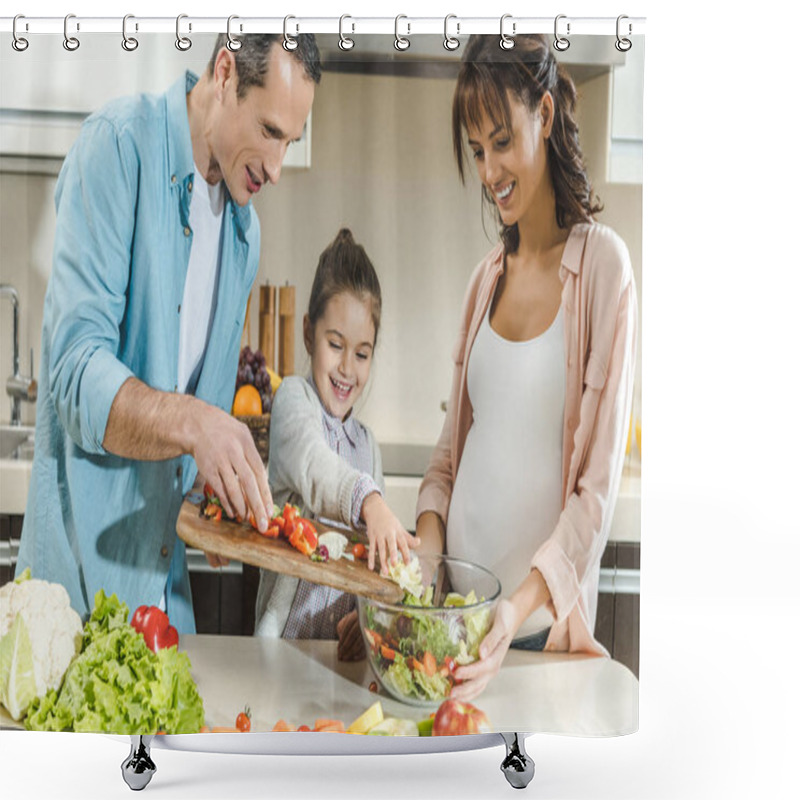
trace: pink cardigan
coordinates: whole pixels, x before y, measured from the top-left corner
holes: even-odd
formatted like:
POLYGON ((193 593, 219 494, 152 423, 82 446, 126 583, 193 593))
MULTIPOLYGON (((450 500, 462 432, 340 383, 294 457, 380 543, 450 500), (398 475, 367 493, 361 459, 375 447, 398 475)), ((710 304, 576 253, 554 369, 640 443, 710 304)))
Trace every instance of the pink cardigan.
MULTIPOLYGON (((630 259, 624 242, 606 225, 589 223, 573 225, 564 250, 560 271, 565 326, 566 386, 563 444, 562 511, 551 537, 536 551, 530 567, 539 569, 552 596, 556 616, 545 649, 609 655, 593 636, 597 605, 600 562, 608 537, 623 466, 633 389, 637 322, 637 300, 630 259)), ((458 337, 453 354, 455 367, 444 427, 419 491, 416 516, 432 509, 447 523, 450 499, 468 431, 472 423, 472 408, 467 390, 467 363, 479 326, 490 305, 498 278, 504 269, 503 248, 499 243, 475 269, 467 290, 458 337)))

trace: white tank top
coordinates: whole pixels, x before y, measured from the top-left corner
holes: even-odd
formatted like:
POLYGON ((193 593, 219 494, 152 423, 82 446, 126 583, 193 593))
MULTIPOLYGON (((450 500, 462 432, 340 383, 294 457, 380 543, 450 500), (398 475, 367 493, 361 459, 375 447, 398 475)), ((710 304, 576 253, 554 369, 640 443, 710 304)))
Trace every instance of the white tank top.
MULTIPOLYGON (((447 525, 447 553, 486 566, 500 579, 503 597, 509 598, 529 573, 532 556, 554 530, 561 511, 562 479, 562 443, 566 377, 563 317, 561 308, 547 330, 534 339, 522 342, 507 341, 492 329, 487 311, 474 342, 467 367, 467 388, 473 408, 473 424, 468 432, 451 499, 447 525)), ((545 607, 534 612, 520 627, 516 639, 546 629, 554 621, 545 607)))

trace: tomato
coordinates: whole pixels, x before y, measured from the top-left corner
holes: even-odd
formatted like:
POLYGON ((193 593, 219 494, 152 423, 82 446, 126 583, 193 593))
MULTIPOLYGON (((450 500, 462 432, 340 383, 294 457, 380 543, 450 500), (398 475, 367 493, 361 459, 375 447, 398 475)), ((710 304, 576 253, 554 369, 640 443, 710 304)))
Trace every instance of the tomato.
POLYGON ((246 732, 250 731, 251 721, 250 711, 249 707, 245 707, 244 711, 240 712, 237 716, 235 724, 238 731, 242 732, 246 732))
POLYGON ((304 724, 297 727, 297 731, 300 732, 307 732, 311 731, 310 727, 304 724))
POLYGON ((359 542, 354 545, 353 544, 352 553, 356 559, 363 560, 367 558, 367 552, 366 548, 364 544, 359 542))

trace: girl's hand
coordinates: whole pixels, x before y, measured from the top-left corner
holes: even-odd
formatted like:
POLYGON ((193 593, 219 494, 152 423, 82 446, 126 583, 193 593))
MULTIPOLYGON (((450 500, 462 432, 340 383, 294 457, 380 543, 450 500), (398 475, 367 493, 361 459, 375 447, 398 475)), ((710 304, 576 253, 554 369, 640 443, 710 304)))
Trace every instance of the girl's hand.
POLYGON ((344 616, 337 625, 338 647, 338 660, 343 661, 354 661, 363 659, 366 655, 363 639, 360 629, 357 610, 353 610, 344 616))
POLYGON ((410 550, 419 546, 420 540, 408 533, 386 503, 380 494, 376 492, 367 496, 363 503, 361 515, 366 524, 369 543, 368 566, 370 570, 374 569, 376 550, 379 557, 382 576, 388 575, 388 566, 397 562, 398 548, 406 564, 410 559, 410 550))
POLYGON ((229 559, 220 555, 214 553, 204 552, 205 556, 209 565, 213 568, 218 568, 229 565, 229 559))
POLYGON ((458 667, 455 673, 456 681, 464 681, 455 685, 450 694, 450 698, 462 701, 470 701, 479 695, 499 670, 519 625, 516 609, 509 600, 503 599, 498 605, 493 626, 482 642, 479 649, 480 660, 471 664, 458 667))

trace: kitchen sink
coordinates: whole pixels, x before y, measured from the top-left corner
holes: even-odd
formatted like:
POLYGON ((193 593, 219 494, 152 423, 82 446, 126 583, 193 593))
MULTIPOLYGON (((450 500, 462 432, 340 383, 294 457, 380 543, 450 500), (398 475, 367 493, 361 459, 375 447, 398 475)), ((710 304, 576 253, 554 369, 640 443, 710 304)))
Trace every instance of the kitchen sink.
POLYGON ((13 460, 32 461, 34 450, 34 428, 27 426, 1 426, 0 431, 0 460, 13 460))

